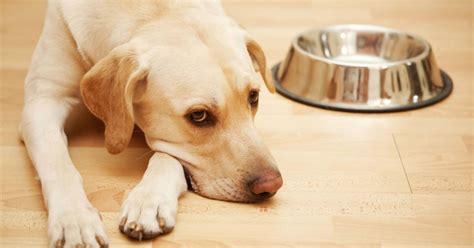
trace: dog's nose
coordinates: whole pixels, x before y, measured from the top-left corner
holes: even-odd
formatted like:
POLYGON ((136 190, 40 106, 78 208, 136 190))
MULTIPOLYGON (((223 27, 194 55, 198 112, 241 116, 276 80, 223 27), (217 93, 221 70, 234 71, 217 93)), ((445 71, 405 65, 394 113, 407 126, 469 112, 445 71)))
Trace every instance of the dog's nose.
POLYGON ((249 184, 250 190, 253 194, 260 195, 266 195, 271 196, 275 194, 282 185, 283 184, 283 180, 279 171, 271 170, 267 170, 269 171, 263 171, 260 176, 249 184))

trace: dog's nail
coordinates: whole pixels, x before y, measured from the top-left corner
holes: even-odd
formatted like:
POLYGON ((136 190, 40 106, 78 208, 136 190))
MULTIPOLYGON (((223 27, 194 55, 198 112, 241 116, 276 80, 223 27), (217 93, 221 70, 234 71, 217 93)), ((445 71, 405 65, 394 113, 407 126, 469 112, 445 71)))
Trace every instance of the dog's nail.
POLYGON ((128 236, 131 237, 132 237, 140 241, 142 240, 143 236, 143 229, 141 229, 140 225, 136 225, 138 226, 133 230, 132 229, 128 236))
POLYGON ((134 229, 135 231, 136 226, 137 226, 135 222, 132 222, 129 227, 129 229, 133 231, 134 229))
POLYGON ((74 247, 77 248, 83 248, 85 247, 81 244, 78 244, 74 247))
POLYGON ((124 232, 124 228, 127 221, 127 218, 125 217, 123 218, 122 219, 119 225, 119 230, 122 232, 124 232))
POLYGON ((167 227, 163 228, 163 233, 168 233, 172 231, 174 227, 167 227))
POLYGON ((166 222, 163 218, 159 217, 158 224, 159 222, 159 226, 162 230, 165 226, 166 224, 166 222))
POLYGON ((134 227, 135 232, 140 232, 144 229, 143 228, 140 224, 137 224, 135 228, 134 227))
POLYGON ((98 236, 96 236, 96 240, 99 244, 101 248, 103 247, 107 247, 108 246, 102 237, 98 236))
POLYGON ((103 218, 101 214, 99 213, 98 213, 100 220, 103 221, 103 218))
POLYGON ((65 241, 62 239, 61 240, 57 240, 55 244, 55 248, 63 248, 64 246, 65 241))

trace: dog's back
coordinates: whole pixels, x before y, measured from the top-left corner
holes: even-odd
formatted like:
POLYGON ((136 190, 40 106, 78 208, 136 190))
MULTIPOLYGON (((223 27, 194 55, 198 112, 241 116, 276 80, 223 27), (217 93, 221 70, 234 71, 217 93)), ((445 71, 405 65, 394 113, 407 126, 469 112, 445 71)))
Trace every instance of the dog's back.
POLYGON ((152 0, 130 1, 111 1, 107 0, 87 1, 72 1, 68 0, 54 1, 49 1, 52 12, 60 9, 66 26, 76 42, 77 48, 85 60, 90 64, 94 64, 103 57, 115 47, 128 41, 134 33, 142 26, 148 23, 166 18, 178 21, 182 21, 184 14, 191 22, 194 17, 198 22, 206 14, 225 15, 218 1, 188 1, 152 0))

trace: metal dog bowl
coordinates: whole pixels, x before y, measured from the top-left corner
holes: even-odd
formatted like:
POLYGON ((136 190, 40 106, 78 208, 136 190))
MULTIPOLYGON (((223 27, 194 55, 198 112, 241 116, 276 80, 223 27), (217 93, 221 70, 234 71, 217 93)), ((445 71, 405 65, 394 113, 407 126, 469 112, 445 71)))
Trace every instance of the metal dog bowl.
POLYGON ((414 109, 433 104, 445 98, 451 93, 453 85, 449 76, 438 68, 430 44, 418 36, 382 27, 367 25, 339 25, 319 30, 310 30, 299 35, 293 42, 286 59, 273 67, 273 75, 277 91, 286 97, 305 104, 328 109, 356 112, 387 112, 414 109))

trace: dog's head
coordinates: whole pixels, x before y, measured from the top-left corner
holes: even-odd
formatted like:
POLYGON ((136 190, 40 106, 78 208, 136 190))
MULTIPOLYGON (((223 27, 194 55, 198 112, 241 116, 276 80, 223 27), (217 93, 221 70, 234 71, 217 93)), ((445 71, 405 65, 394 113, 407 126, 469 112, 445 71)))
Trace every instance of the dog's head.
POLYGON ((189 186, 196 192, 204 196, 216 199, 243 202, 253 202, 265 199, 273 195, 282 186, 282 179, 272 156, 255 129, 253 120, 258 108, 259 102, 260 83, 263 79, 270 91, 274 91, 272 83, 267 77, 266 61, 261 47, 236 25, 227 24, 220 26, 214 23, 215 30, 170 26, 166 32, 161 24, 161 30, 143 29, 140 37, 118 47, 100 61, 86 74, 81 83, 81 93, 86 106, 106 124, 105 139, 108 152, 118 153, 125 149, 131 138, 135 123, 144 131, 147 142, 151 149, 169 154, 179 160, 185 169, 189 186))

